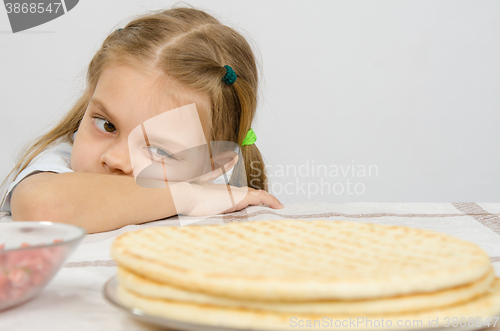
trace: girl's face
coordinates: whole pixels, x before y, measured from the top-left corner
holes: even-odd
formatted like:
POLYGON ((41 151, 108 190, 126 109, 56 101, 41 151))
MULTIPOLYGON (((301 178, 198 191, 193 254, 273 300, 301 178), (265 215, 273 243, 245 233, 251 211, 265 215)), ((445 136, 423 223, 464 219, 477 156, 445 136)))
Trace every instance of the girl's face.
POLYGON ((107 68, 102 73, 75 137, 71 158, 71 169, 76 172, 84 172, 136 176, 149 165, 159 164, 170 169, 168 175, 170 181, 182 181, 197 177, 200 173, 200 167, 205 167, 207 162, 205 150, 202 146, 207 144, 208 132, 205 125, 208 121, 208 114, 205 110, 210 109, 210 100, 207 95, 184 88, 165 75, 143 71, 124 65, 115 65, 107 68))

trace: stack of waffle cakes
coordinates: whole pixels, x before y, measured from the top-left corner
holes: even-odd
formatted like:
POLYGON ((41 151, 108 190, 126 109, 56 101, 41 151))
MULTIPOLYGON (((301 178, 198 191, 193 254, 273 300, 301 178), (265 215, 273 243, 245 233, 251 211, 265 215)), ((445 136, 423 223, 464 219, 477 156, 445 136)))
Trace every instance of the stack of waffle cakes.
POLYGON ((121 235, 113 242, 111 254, 118 264, 118 298, 123 305, 141 310, 150 315, 188 323, 238 329, 267 330, 294 330, 302 326, 312 330, 355 329, 424 329, 430 326, 445 326, 459 320, 476 325, 500 313, 500 278, 496 278, 487 254, 476 245, 445 234, 414 228, 342 221, 269 220, 203 226, 165 227, 149 228, 121 235))

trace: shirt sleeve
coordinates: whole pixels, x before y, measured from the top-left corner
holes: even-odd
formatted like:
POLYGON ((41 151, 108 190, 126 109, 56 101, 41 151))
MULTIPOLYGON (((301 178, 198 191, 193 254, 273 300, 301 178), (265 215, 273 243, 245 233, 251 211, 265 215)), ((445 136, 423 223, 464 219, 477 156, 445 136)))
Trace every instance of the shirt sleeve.
POLYGON ((24 179, 31 175, 41 172, 51 172, 58 173, 73 172, 70 165, 72 146, 69 142, 61 142, 44 151, 33 160, 14 180, 9 186, 7 192, 5 200, 0 209, 0 211, 11 213, 11 209, 10 202, 13 191, 18 184, 24 179))

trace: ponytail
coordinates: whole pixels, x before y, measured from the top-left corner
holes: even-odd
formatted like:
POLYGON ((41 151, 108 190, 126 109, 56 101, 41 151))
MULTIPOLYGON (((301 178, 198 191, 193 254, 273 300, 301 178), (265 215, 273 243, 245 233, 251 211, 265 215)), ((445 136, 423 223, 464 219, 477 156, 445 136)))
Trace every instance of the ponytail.
POLYGON ((244 179, 246 179, 246 185, 255 189, 268 191, 267 177, 265 171, 265 167, 261 153, 255 144, 242 146, 243 141, 251 127, 252 122, 256 108, 256 97, 254 92, 250 85, 243 79, 237 79, 233 86, 241 110, 238 133, 238 144, 241 150, 241 155, 243 162, 238 162, 231 178, 231 182, 238 186, 242 186, 244 179), (246 173, 246 178, 241 177, 246 173), (235 177, 233 183, 233 176, 235 177))

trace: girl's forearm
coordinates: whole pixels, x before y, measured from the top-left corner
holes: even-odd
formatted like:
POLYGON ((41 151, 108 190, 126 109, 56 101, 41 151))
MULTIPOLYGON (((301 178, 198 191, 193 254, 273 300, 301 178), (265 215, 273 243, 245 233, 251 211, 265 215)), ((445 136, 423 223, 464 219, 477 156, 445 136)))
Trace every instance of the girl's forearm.
POLYGON ((113 230, 131 224, 139 224, 176 215, 183 207, 178 205, 176 210, 172 197, 174 191, 176 196, 181 196, 186 188, 182 183, 175 184, 170 188, 147 188, 137 185, 133 177, 79 172, 57 174, 51 173, 42 173, 31 176, 22 181, 14 190, 11 200, 12 220, 48 221, 72 224, 85 228, 90 233, 113 230))

